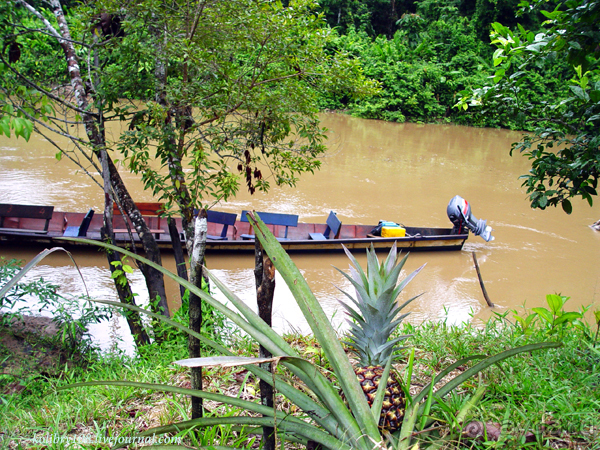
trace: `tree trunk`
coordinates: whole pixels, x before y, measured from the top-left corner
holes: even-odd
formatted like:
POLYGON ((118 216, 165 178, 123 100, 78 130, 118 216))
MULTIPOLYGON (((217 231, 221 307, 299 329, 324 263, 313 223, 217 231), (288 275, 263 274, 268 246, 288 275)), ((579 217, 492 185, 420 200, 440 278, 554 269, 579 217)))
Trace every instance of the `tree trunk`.
MULTIPOLYGON (((193 248, 190 254, 190 282, 196 286, 202 287, 202 266, 204 259, 206 245, 207 223, 207 217, 206 210, 201 209, 195 221, 194 242, 193 248)), ((202 303, 201 298, 190 292, 189 301, 189 328, 193 331, 200 333, 202 322, 202 303)), ((191 385, 192 389, 202 390, 202 367, 191 368, 191 385)), ((188 338, 188 349, 190 358, 196 358, 201 356, 200 347, 200 341, 196 338, 190 335, 188 338)), ((201 418, 203 414, 202 405, 202 399, 197 397, 192 397, 192 402, 191 419, 201 418)))
MULTIPOLYGON (((160 265, 161 261, 160 254, 157 243, 131 198, 116 168, 107 153, 102 153, 106 148, 106 142, 101 121, 100 114, 84 113, 83 118, 87 136, 100 162, 108 167, 112 188, 121 205, 131 220, 139 235, 148 259, 160 265)), ((81 75, 77 57, 68 25, 63 12, 60 0, 48 0, 57 21, 60 32, 58 35, 52 26, 48 29, 58 40, 64 52, 72 87, 79 109, 89 111, 89 104, 85 87, 81 75)), ((159 308, 162 314, 169 315, 165 288, 162 274, 154 269, 142 269, 146 279, 151 301, 159 297, 159 308)), ((24 1, 20 0, 21 4, 29 6, 24 1)))
MULTIPOLYGON (((114 243, 113 220, 113 202, 110 195, 111 186, 110 181, 107 156, 101 159, 102 165, 103 186, 105 194, 105 204, 103 216, 104 220, 104 225, 101 230, 102 240, 107 240, 114 243)), ((139 313, 127 309, 123 309, 123 314, 125 317, 137 347, 143 346, 150 343, 150 339, 144 327, 139 313)), ((121 277, 115 277, 114 282, 120 301, 127 304, 135 305, 135 299, 129 283, 124 273, 121 277)), ((109 250, 106 253, 111 274, 114 274, 116 270, 122 269, 122 262, 120 254, 109 250), (120 263, 116 265, 112 262, 120 263)), ((107 150, 104 149, 99 152, 104 156, 107 150)))
MULTIPOLYGON (((140 316, 137 312, 124 309, 122 313, 126 318, 129 328, 137 347, 143 346, 150 343, 150 339, 145 329, 140 316)), ((115 284, 120 301, 127 304, 135 305, 134 295, 128 282, 122 284, 117 277, 115 280, 115 284)), ((116 266, 111 263, 114 262, 118 262, 122 264, 121 258, 119 254, 109 250, 107 254, 111 274, 117 270, 121 269, 120 264, 116 266)), ((102 229, 102 239, 109 238, 104 227, 102 229)))
MULTIPOLYGON (((260 317, 270 326, 272 325, 272 309, 275 285, 275 268, 272 262, 263 249, 258 239, 255 239, 255 276, 257 296, 258 312, 260 317)), ((259 384, 260 390, 261 404, 272 408, 274 404, 273 393, 273 387, 261 379, 259 384)), ((263 433, 262 448, 266 450, 275 450, 275 435, 273 427, 263 427, 263 433)), ((269 358, 273 355, 261 345, 259 348, 259 357, 264 358, 269 358)), ((260 365, 264 370, 272 371, 271 363, 264 363, 260 365)))
MULTIPOLYGON (((162 261, 159 247, 154 237, 142 216, 128 192, 117 169, 109 156, 108 163, 113 191, 118 199, 121 206, 131 221, 142 243, 147 258, 151 261, 162 266, 162 261)), ((140 264, 140 268, 144 274, 150 297, 151 304, 157 306, 153 312, 161 314, 169 317, 169 310, 163 276, 161 272, 149 266, 140 264)))
MULTIPOLYGON (((175 220, 169 217, 168 220, 169 233, 171 238, 174 255, 177 271, 178 276, 186 280, 188 280, 187 268, 180 236, 179 231, 176 225, 175 220)), ((181 298, 182 300, 185 292, 185 287, 180 284, 180 291, 181 298)))
MULTIPOLYGON (((175 200, 180 210, 182 219, 182 226, 185 233, 190 266, 189 277, 190 282, 201 289, 202 285, 202 268, 206 245, 207 223, 206 211, 202 209, 194 221, 194 202, 189 193, 183 173, 182 162, 182 157, 188 122, 185 116, 191 115, 191 107, 186 106, 179 108, 175 105, 170 105, 167 96, 167 64, 165 46, 166 30, 156 26, 151 26, 150 31, 155 36, 156 50, 155 69, 154 73, 156 82, 156 102, 169 112, 168 117, 163 126, 164 137, 163 142, 166 152, 169 172, 175 194, 175 200), (170 118, 175 115, 175 122, 170 118)), ((188 309, 189 317, 189 329, 200 333, 202 322, 202 300, 194 294, 190 292, 188 309)), ((202 390, 202 368, 191 368, 191 388, 202 390)), ((201 418, 203 414, 201 398, 191 397, 191 419, 201 418)), ((188 340, 189 358, 200 357, 200 341, 189 335, 188 340)), ((183 83, 187 83, 187 71, 183 83)))

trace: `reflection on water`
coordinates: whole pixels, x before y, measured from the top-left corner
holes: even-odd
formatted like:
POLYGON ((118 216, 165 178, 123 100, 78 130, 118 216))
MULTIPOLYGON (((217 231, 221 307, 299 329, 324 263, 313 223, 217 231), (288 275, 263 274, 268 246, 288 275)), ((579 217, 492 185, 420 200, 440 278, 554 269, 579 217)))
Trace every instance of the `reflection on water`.
MULTIPOLYGON (((296 188, 273 188, 268 195, 240 193, 236 199, 218 206, 218 210, 239 213, 243 208, 299 214, 301 222, 324 221, 330 210, 336 211, 343 223, 375 223, 382 218, 416 226, 449 226, 445 206, 457 194, 470 201, 475 216, 486 220, 494 229, 495 241, 489 243, 472 236, 462 252, 412 253, 405 268, 407 274, 426 262, 426 267, 405 290, 404 298, 425 293, 410 305, 412 322, 445 317, 452 323, 489 317, 473 265, 471 252, 476 252, 488 294, 499 312, 525 304, 529 307, 544 306, 546 294, 559 293, 570 296, 569 310, 594 303, 598 309, 598 271, 600 252, 600 234, 587 227, 600 217, 598 210, 581 203, 575 205, 573 214, 567 216, 561 210, 534 211, 530 208, 518 177, 529 170, 527 158, 509 156, 510 144, 519 138, 519 133, 502 130, 479 129, 448 125, 400 124, 358 119, 337 114, 324 114, 323 123, 330 131, 330 150, 319 173, 302 177, 296 188)), ((28 143, 0 136, 0 203, 54 204, 57 209, 86 212, 89 207, 100 209, 103 204, 102 193, 90 180, 67 161, 56 162, 54 149, 42 139, 33 137, 28 143)), ((297 255, 293 258, 327 312, 340 325, 344 320, 337 301, 343 298, 337 287, 348 289, 347 281, 332 266, 347 269, 349 260, 341 254, 297 255)), ((253 256, 208 255, 209 267, 248 304, 254 304, 253 256)), ((274 322, 276 329, 307 329, 289 292, 278 278, 274 322)), ((113 291, 103 257, 87 253, 78 254, 78 263, 86 269, 85 277, 94 279, 95 295, 109 297, 113 291)), ((124 178, 135 198, 141 201, 153 200, 150 193, 144 192, 134 177, 123 171, 124 178)), ((67 290, 77 290, 76 281, 62 280, 67 263, 48 266, 59 267, 56 276, 67 290)), ((33 253, 0 247, 0 255, 30 258, 33 253)), ((177 285, 168 282, 168 290, 175 296, 177 285)), ((166 266, 175 269, 169 256, 165 255, 166 266)), ((364 254, 357 254, 360 264, 367 263, 364 254)), ((140 300, 144 299, 143 284, 139 282, 140 300)))

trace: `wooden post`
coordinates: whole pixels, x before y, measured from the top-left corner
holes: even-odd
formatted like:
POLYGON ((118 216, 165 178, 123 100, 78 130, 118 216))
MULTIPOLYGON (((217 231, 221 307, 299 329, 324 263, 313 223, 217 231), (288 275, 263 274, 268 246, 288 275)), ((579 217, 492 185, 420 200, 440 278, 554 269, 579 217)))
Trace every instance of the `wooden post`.
MULTIPOLYGON (((257 300, 259 316, 270 326, 272 325, 272 309, 275 285, 275 268, 270 259, 264 251, 258 239, 255 239, 255 276, 257 295, 257 300)), ((261 379, 259 384, 260 388, 261 404, 272 408, 274 404, 273 395, 273 387, 261 379)), ((262 449, 266 450, 275 450, 275 431, 273 427, 263 427, 262 449)), ((261 345, 259 349, 259 357, 264 358, 269 358, 273 355, 261 345)), ((271 363, 265 363, 260 366, 271 373, 272 370, 271 363)))

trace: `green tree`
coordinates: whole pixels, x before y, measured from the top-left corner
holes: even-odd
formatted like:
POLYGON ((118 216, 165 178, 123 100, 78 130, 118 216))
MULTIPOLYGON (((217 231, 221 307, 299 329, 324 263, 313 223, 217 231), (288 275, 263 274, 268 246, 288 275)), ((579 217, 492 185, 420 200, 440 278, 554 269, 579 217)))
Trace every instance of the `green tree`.
POLYGON ((456 94, 468 86, 482 84, 489 71, 489 65, 483 55, 491 54, 484 43, 478 39, 472 26, 467 18, 461 17, 457 8, 448 4, 440 5, 431 2, 420 2, 417 14, 405 14, 396 22, 399 28, 390 40, 381 35, 372 40, 366 32, 352 29, 337 38, 334 45, 360 58, 366 75, 380 83, 382 91, 376 96, 356 100, 342 97, 322 99, 328 108, 348 109, 353 114, 361 117, 403 122, 407 121, 430 122, 437 120, 458 121, 473 120, 472 116, 458 115, 452 107, 456 102, 456 94))
MULTIPOLYGON (((88 174, 101 173, 103 183, 98 183, 105 193, 105 201, 103 236, 114 241, 112 226, 112 199, 117 200, 134 225, 139 235, 149 259, 158 264, 162 261, 158 247, 149 229, 130 196, 109 154, 105 130, 105 101, 94 93, 100 69, 94 46, 98 40, 94 38, 87 43, 71 32, 71 27, 59 0, 50 0, 45 3, 48 8, 36 7, 24 0, 16 0, 3 3, 0 7, 0 49, 0 71, 2 78, 0 89, 0 130, 9 137, 13 129, 16 135, 28 139, 34 129, 58 148, 57 158, 67 157, 76 163, 88 174), (46 51, 56 52, 58 48, 60 57, 52 67, 61 67, 65 76, 58 79, 44 76, 42 71, 32 73, 27 63, 35 60, 39 54, 47 57, 46 51), (55 141, 56 134, 67 138, 72 142, 72 147, 59 146, 55 141), (82 70, 81 60, 90 61, 86 70, 82 70)), ((162 273, 148 266, 140 266, 145 276, 151 299, 158 299, 158 312, 169 315, 162 273)), ((142 344, 149 342, 140 320, 134 315, 127 315, 128 323, 137 343, 142 344)), ((121 299, 125 303, 134 303, 129 286, 115 278, 115 285, 121 299)), ((113 271, 121 264, 120 257, 110 251, 107 256, 113 271)))
MULTIPOLYGON (((532 168, 528 174, 522 176, 532 207, 544 209, 548 206, 561 206, 566 213, 572 212, 571 198, 580 197, 592 204, 596 191, 600 169, 600 67, 598 62, 600 54, 600 2, 588 0, 573 0, 551 11, 541 11, 546 18, 543 31, 536 33, 519 26, 517 30, 512 30, 498 23, 493 23, 492 42, 496 47, 493 57, 496 73, 489 84, 481 88, 464 92, 458 106, 466 110, 471 107, 489 114, 496 114, 501 110, 518 119, 523 128, 532 127, 534 134, 524 135, 521 141, 514 144, 512 150, 524 153, 531 161, 532 168), (556 84, 553 101, 542 102, 538 96, 532 95, 528 84, 530 79, 540 73, 553 74, 556 84)), ((526 11, 542 6, 544 2, 536 1, 531 3, 521 2, 526 11)))
MULTIPOLYGON (((206 220, 201 211, 235 195, 244 183, 251 194, 257 190, 268 191, 272 184, 294 186, 299 174, 319 169, 319 157, 325 150, 323 129, 319 126, 317 100, 318 90, 343 90, 351 96, 373 91, 373 84, 366 81, 356 60, 326 50, 331 35, 321 16, 314 11, 317 5, 313 0, 295 0, 285 5, 268 0, 236 0, 228 2, 213 1, 205 2, 174 1, 166 4, 149 1, 129 5, 121 21, 125 37, 104 51, 126 56, 126 62, 114 60, 107 70, 117 76, 113 79, 107 78, 101 87, 108 97, 116 99, 122 95, 122 80, 140 80, 136 83, 126 82, 129 96, 146 100, 143 105, 119 105, 113 110, 130 125, 116 143, 128 168, 140 176, 145 186, 181 214, 190 262, 190 282, 200 287, 206 237, 206 220), (145 77, 152 77, 153 85, 143 82, 145 77)), ((190 328, 199 331, 202 318, 200 298, 191 294, 189 301, 190 328)), ((100 9, 117 15, 121 10, 121 3, 110 0, 96 3, 88 13, 92 18, 100 9)), ((199 343, 192 337, 189 344, 191 358, 199 356, 199 343)), ((194 386, 201 387, 201 377, 192 372, 194 386)), ((200 416, 199 405, 192 404, 192 416, 200 416)))
MULTIPOLYGON (((73 122, 85 124, 88 141, 72 136, 78 150, 83 150, 90 163, 95 164, 94 155, 102 155, 101 164, 111 164, 106 149, 120 150, 124 165, 141 178, 145 186, 182 217, 190 263, 191 283, 201 287, 207 224, 203 210, 234 195, 243 183, 252 194, 256 189, 266 191, 274 184, 294 186, 299 174, 319 169, 319 157, 325 151, 324 132, 318 122, 316 99, 320 91, 342 92, 351 97, 373 92, 376 88, 363 75, 358 61, 328 49, 330 33, 312 0, 296 0, 283 4, 269 0, 138 2, 125 5, 113 0, 89 2, 77 9, 68 24, 57 0, 53 0, 54 16, 63 18, 60 27, 44 26, 55 30, 56 39, 70 50, 66 60, 70 75, 77 74, 77 81, 72 89, 78 102, 74 121, 73 114, 55 130, 66 134, 73 122), (110 120, 123 122, 125 131, 112 142, 104 130, 110 120), (63 34, 72 28, 73 36, 63 34)), ((198 332, 202 318, 200 298, 191 294, 189 301, 190 328, 198 332)), ((50 97, 50 89, 29 83, 42 93, 41 100, 49 98, 68 108, 69 100, 58 96, 50 97)), ((15 61, 4 60, 17 86, 22 78, 15 61)), ((40 130, 50 114, 26 116, 40 130)), ((10 26, 14 19, 7 24, 6 42, 23 37, 10 26)), ((190 356, 199 356, 198 339, 190 338, 190 356)), ((121 200, 124 190, 105 185, 106 192, 115 191, 117 200, 121 200)), ((192 385, 201 388, 201 378, 192 372, 192 385)), ((9 127, 22 118, 7 114, 9 127)), ((33 111, 34 101, 27 108, 14 108, 19 112, 33 111)), ((103 167, 96 165, 90 171, 104 172, 103 167)), ((194 404, 192 415, 197 417, 200 410, 194 404)), ((61 153, 74 158, 74 154, 61 149, 61 153)), ((37 11, 39 21, 45 12, 37 11)), ((153 234, 141 232, 140 237, 153 234)))

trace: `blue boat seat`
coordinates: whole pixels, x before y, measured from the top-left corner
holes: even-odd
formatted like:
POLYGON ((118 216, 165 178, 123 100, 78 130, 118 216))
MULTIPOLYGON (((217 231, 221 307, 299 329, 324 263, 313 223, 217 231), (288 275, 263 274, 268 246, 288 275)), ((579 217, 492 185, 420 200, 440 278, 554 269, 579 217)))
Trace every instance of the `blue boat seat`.
POLYGON ((224 224, 220 235, 207 235, 207 239, 212 240, 228 240, 227 234, 229 225, 234 226, 237 218, 237 214, 223 212, 210 210, 207 210, 207 222, 215 223, 220 224, 224 224))
POLYGON ((327 226, 324 233, 309 233, 310 239, 315 240, 319 240, 338 239, 341 229, 342 223, 339 219, 334 211, 331 211, 326 221, 327 226))
POLYGON ((90 209, 83 219, 79 226, 68 226, 65 230, 63 234, 64 237, 85 237, 90 224, 94 214, 94 210, 90 209))
MULTIPOLYGON (((291 226, 296 227, 298 223, 298 215, 263 212, 255 212, 266 225, 274 225, 285 226, 284 237, 277 237, 277 239, 283 241, 288 240, 288 227, 291 226)), ((246 214, 250 211, 244 210, 241 215, 241 222, 249 222, 246 214)), ((251 234, 242 234, 241 239, 255 239, 255 235, 251 234)))

